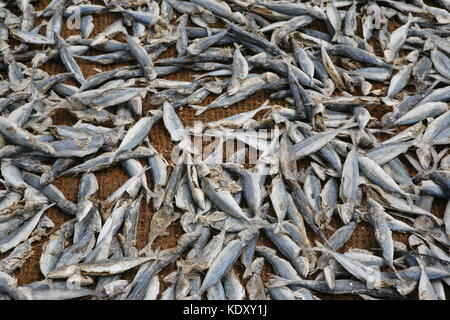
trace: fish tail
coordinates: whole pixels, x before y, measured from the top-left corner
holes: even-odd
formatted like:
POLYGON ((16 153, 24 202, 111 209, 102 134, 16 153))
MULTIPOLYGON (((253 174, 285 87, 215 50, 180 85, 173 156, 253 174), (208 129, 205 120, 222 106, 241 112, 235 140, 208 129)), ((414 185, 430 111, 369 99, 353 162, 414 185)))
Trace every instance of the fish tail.
POLYGON ((279 276, 273 274, 268 277, 270 277, 268 285, 270 287, 278 287, 285 286, 290 284, 292 280, 289 280, 279 276))
POLYGON ((341 219, 344 224, 347 225, 350 221, 353 215, 354 209, 354 204, 350 202, 347 202, 339 206, 338 207, 338 212, 341 219))
POLYGON ((109 160, 108 159, 108 164, 112 165, 111 164, 113 163, 117 156, 120 152, 117 150, 113 152, 109 160))
POLYGON ((411 194, 405 193, 404 195, 409 206, 413 207, 414 205, 414 199, 420 198, 416 196, 411 194))
POLYGON ((80 204, 78 208, 77 221, 80 222, 86 218, 87 216, 91 211, 93 207, 92 203, 89 201, 87 202, 83 202, 81 206, 80 204))
POLYGON ((195 115, 197 116, 201 114, 207 110, 207 107, 203 106, 195 105, 190 105, 188 106, 196 110, 195 115))
POLYGON ((279 221, 276 226, 274 232, 276 234, 280 233, 280 232, 284 231, 284 228, 282 226, 281 221, 279 221))
POLYGON ((194 294, 190 296, 187 296, 181 299, 184 300, 201 300, 201 294, 197 293, 194 294))
POLYGON ((194 80, 195 81, 196 81, 203 78, 205 76, 202 74, 194 74, 196 75, 191 75, 191 76, 194 80))
POLYGON ((159 196, 150 190, 151 189, 145 188, 144 191, 145 189, 146 200, 148 204, 151 198, 156 198, 159 196))
POLYGON ((247 266, 245 270, 243 275, 243 279, 247 279, 250 275, 251 277, 252 272, 250 268, 250 266, 247 266))
POLYGON ((336 31, 335 34, 332 39, 333 42, 339 42, 340 36, 340 31, 336 31))
POLYGON ((286 228, 285 230, 282 224, 283 221, 278 221, 278 222, 275 228, 274 232, 275 234, 282 233, 286 233, 286 228))
POLYGON ((148 187, 144 187, 145 196, 146 202, 146 204, 149 204, 151 200, 154 196, 153 195, 157 196, 156 195, 156 194, 151 191, 148 187))
POLYGON ((312 247, 311 250, 325 252, 330 249, 327 248, 327 245, 325 245, 316 240, 314 241, 315 247, 312 247))

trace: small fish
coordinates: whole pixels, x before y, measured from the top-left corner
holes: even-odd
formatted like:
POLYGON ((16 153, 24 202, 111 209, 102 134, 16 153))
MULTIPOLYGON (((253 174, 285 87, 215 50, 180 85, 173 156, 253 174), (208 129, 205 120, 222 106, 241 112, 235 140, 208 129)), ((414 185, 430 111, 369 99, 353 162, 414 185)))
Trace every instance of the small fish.
POLYGON ((29 148, 36 151, 51 155, 55 154, 55 150, 48 144, 44 142, 40 142, 36 137, 27 131, 21 128, 15 123, 3 117, 0 117, 0 132, 6 137, 10 140, 13 141, 19 145, 29 148))
POLYGON ((328 74, 338 88, 343 89, 345 88, 345 85, 341 77, 332 61, 327 52, 326 48, 323 45, 321 48, 321 52, 322 62, 328 74))
POLYGON ((75 78, 82 86, 85 81, 85 79, 82 72, 80 68, 68 50, 66 42, 57 34, 55 34, 55 42, 59 51, 60 56, 68 71, 73 72, 75 78))
POLYGON ((411 64, 406 66, 392 77, 391 80, 387 95, 387 97, 391 97, 390 98, 394 96, 404 88, 408 83, 412 72, 413 64, 411 64))
POLYGON ((6 237, 0 240, 0 252, 3 253, 8 251, 27 239, 33 231, 39 222, 39 221, 46 210, 52 206, 53 205, 46 206, 40 210, 31 218, 27 221, 18 229, 10 234, 6 237))
POLYGON ((353 216, 354 211, 358 195, 359 171, 359 167, 357 155, 356 145, 354 144, 351 150, 348 154, 343 166, 341 177, 341 183, 339 191, 339 195, 344 203, 339 207, 338 211, 342 220, 345 224, 349 223, 353 216))
POLYGON ((149 133, 155 121, 155 117, 143 117, 127 132, 118 148, 114 152, 116 155, 125 151, 130 150, 139 145, 149 133))
POLYGON ((196 295, 199 296, 214 284, 222 278, 232 265, 237 259, 247 241, 249 240, 248 235, 244 235, 247 236, 243 239, 238 239, 230 241, 217 256, 214 260, 207 272, 201 286, 196 295))
POLYGON ((436 71, 437 71, 441 74, 448 79, 450 78, 450 72, 449 72, 447 67, 450 62, 450 58, 448 58, 448 56, 437 49, 436 48, 431 51, 430 56, 431 60, 436 71))
POLYGON ((398 53, 400 48, 402 47, 406 40, 408 36, 408 30, 412 21, 412 17, 411 13, 408 18, 408 22, 391 33, 387 47, 384 51, 384 56, 388 62, 392 62, 396 57, 398 53))
POLYGON ((24 172, 23 177, 24 181, 39 191, 46 196, 49 200, 54 202, 60 209, 67 213, 71 215, 76 215, 77 209, 76 205, 70 201, 66 199, 63 193, 58 189, 54 186, 50 184, 45 186, 41 185, 39 177, 33 174, 24 172))
POLYGON ((248 63, 245 58, 240 51, 237 46, 233 55, 232 72, 230 80, 228 85, 227 90, 228 95, 236 94, 240 90, 241 82, 245 80, 248 75, 249 69, 248 63))
POLYGON ((272 179, 271 191, 270 198, 277 216, 278 222, 277 229, 274 231, 279 232, 281 227, 281 224, 285 218, 287 212, 287 208, 288 198, 284 183, 280 175, 278 175, 272 179))
POLYGON ((138 62, 143 70, 145 78, 150 81, 156 78, 157 74, 154 68, 153 63, 150 57, 147 52, 143 47, 139 45, 135 39, 131 37, 127 34, 125 34, 125 37, 131 52, 138 62))
POLYGON ((396 270, 393 263, 394 249, 394 245, 392 237, 392 233, 384 217, 383 213, 384 209, 377 203, 372 199, 368 198, 368 211, 370 218, 371 223, 375 230, 375 236, 382 250, 383 256, 387 263, 390 268, 396 270))
POLYGON ((198 39, 194 40, 186 49, 189 54, 194 56, 198 55, 216 43, 221 39, 227 34, 228 30, 223 31, 211 36, 198 39))
POLYGON ((438 0, 432 5, 421 1, 311 1, 117 0, 92 4, 88 1, 49 0, 42 8, 28 0, 17 0, 0 4, 0 70, 4 71, 0 89, 0 251, 5 254, 0 261, 0 299, 69 299, 88 297, 94 300, 221 300, 230 299, 319 300, 330 295, 358 296, 368 300, 412 298, 417 287, 419 299, 445 299, 445 283, 449 284, 449 206, 440 214, 436 210, 447 203, 450 189, 450 126, 449 15, 447 0, 438 0), (23 272, 28 263, 39 269, 45 280, 29 282, 23 272), (117 16, 102 27, 103 16, 117 16), (79 30, 68 36, 62 26, 79 30), (366 248, 371 237, 376 240, 375 248, 366 248), (147 215, 149 223, 148 233, 143 236, 147 215), (272 249, 259 244, 269 241, 272 249), (316 237, 312 244, 310 230, 316 237))

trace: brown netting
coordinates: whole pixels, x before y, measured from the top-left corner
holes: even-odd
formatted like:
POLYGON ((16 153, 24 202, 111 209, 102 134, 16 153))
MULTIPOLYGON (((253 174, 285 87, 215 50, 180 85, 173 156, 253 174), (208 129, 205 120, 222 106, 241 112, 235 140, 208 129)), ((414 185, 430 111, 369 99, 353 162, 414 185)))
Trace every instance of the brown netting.
MULTIPOLYGON (((200 116, 195 116, 193 108, 185 107, 177 112, 185 125, 191 125, 195 120, 206 121, 211 121, 220 119, 256 108, 268 99, 270 92, 259 92, 244 101, 227 108, 220 108, 205 112, 200 116)), ((99 188, 96 196, 101 200, 105 199, 129 178, 119 164, 107 169, 95 173, 98 180, 99 188)), ((44 279, 39 269, 39 259, 42 252, 42 247, 47 238, 33 243, 34 253, 16 274, 20 285, 44 279)), ((357 227, 352 237, 340 252, 344 252, 350 248, 377 249, 378 245, 375 239, 371 226, 366 223, 362 222, 357 227)), ((153 146, 169 161, 173 145, 160 120, 152 129, 149 137, 153 146)), ((153 210, 142 201, 138 223, 137 248, 141 249, 146 245, 153 210)), ((65 176, 55 180, 54 185, 61 190, 68 199, 76 203, 79 181, 78 177, 65 176)), ((175 222, 167 230, 169 234, 155 241, 154 247, 167 248, 174 246, 183 231, 179 222, 175 222)), ((101 13, 94 16, 95 29, 91 35, 91 38, 121 16, 117 13, 101 13)), ((127 64, 117 64, 104 66, 91 64, 77 59, 86 79, 99 71, 108 71, 127 64)), ((52 117, 54 124, 72 125, 78 120, 66 110, 57 110, 52 117)), ((55 224, 54 232, 63 223, 72 218, 54 207, 45 213, 55 224)), ((62 64, 51 61, 43 66, 43 70, 52 75, 67 71, 62 64)), ((391 110, 388 106, 373 106, 368 109, 372 115, 378 119, 386 112, 391 110)), ((179 72, 164 78, 175 80, 193 80, 192 76, 195 72, 179 72)), ((445 207, 445 202, 436 200, 433 206, 433 213, 442 218, 445 207)), ((360 299, 356 296, 340 296, 326 295, 318 293, 317 296, 324 299, 360 299)), ((78 30, 68 30, 64 22, 62 35, 64 38, 73 34, 78 34, 78 30)), ((175 263, 164 269, 160 274, 160 279, 176 269, 175 263)), ((270 266, 267 262, 263 272, 263 280, 268 281, 268 273, 274 273, 270 266)), ((34 2, 35 10, 43 10, 49 0, 34 2)), ((406 243, 407 235, 394 233, 394 240, 406 243)), ((175 56, 176 52, 173 46, 159 58, 175 56)), ((273 244, 261 234, 259 242, 273 248, 273 244)), ((149 110, 158 108, 145 101, 143 115, 149 110)), ((338 218, 334 218, 331 224, 335 229, 343 225, 338 218)), ((241 277, 244 270, 238 261, 234 267, 241 277)), ((124 279, 132 279, 137 269, 125 273, 124 279)), ((311 27, 325 32, 323 24, 315 23, 311 27)), ((215 99, 216 95, 211 95, 203 102, 204 106, 215 99)), ((400 24, 393 21, 390 26, 390 30, 396 29, 400 24)), ((310 241, 318 238, 308 230, 310 241)), ((385 85, 376 83, 374 87, 388 89, 385 85)), ((408 297, 417 299, 417 289, 408 297)), ((300 167, 307 167, 308 161, 299 162, 300 167)), ((371 44, 378 50, 377 41, 371 40, 371 44)), ((358 17, 358 33, 361 33, 360 17, 358 17)), ((147 171, 147 181, 151 184, 151 175, 147 171)), ((271 104, 279 104, 284 102, 271 100, 271 104)), ((88 56, 100 53, 90 50, 88 56)), ((165 289, 163 280, 161 282, 161 292, 165 289)), ((93 4, 102 4, 102 1, 92 1, 93 4)), ((8 255, 6 254, 0 255, 0 259, 8 255)), ((387 138, 380 134, 379 139, 387 138)), ((69 80, 68 84, 77 85, 69 80)), ((327 237, 331 235, 330 231, 326 233, 327 237)))

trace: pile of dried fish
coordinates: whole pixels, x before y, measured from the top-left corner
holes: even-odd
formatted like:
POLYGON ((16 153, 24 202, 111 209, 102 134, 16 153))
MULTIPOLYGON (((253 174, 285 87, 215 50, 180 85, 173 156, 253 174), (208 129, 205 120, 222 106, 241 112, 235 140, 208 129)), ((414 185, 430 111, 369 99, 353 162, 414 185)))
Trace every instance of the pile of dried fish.
POLYGON ((321 294, 350 295, 367 299, 446 299, 450 278, 450 110, 450 2, 446 0, 371 1, 173 0, 56 0, 46 1, 18 0, 0 2, 0 67, 4 80, 0 81, 0 158, 1 164, 0 219, 0 299, 70 299, 88 296, 97 299, 320 299, 321 294), (206 111, 233 106, 258 92, 271 97, 262 106, 224 118, 185 126, 176 110, 193 108, 200 121, 206 111), (105 199, 98 196, 98 173, 117 164, 130 178, 105 199), (20 285, 13 275, 24 265, 40 240, 46 241, 38 262, 42 280, 20 285), (161 122, 175 146, 170 160, 155 149, 151 129, 161 122), (78 176, 78 199, 71 201, 53 184, 58 178, 78 176), (138 223, 144 207, 153 209, 147 244, 137 247, 138 223), (171 225, 180 223, 183 231, 173 247, 163 248, 156 244, 171 225), (356 229, 361 240, 375 238, 378 247, 352 248, 346 246, 356 229), (73 126, 54 123, 54 113, 66 109, 77 121, 73 126), (58 226, 46 215, 52 206, 71 220, 58 226), (99 32, 93 32, 99 17, 115 17, 115 21, 99 32), (51 75, 43 70, 50 64, 63 65, 67 72, 51 75), (188 71, 193 81, 164 78, 188 71), (88 64, 98 72, 86 78, 81 63, 88 64), (69 25, 79 27, 69 36, 62 36, 69 25), (226 146, 231 140, 239 146, 230 153, 226 146), (214 141, 203 149, 204 137, 214 141), (170 265, 175 271, 161 275, 170 265), (176 56, 163 55, 172 48, 176 56))

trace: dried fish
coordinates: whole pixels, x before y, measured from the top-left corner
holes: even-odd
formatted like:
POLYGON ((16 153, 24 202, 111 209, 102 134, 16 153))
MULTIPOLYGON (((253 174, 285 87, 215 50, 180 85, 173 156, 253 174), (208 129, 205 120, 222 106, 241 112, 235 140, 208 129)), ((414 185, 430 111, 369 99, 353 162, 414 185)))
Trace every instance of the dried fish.
POLYGON ((37 1, 19 0, 0 4, 0 100, 0 299, 68 299, 87 297, 97 300, 266 299, 319 300, 315 293, 330 295, 356 295, 366 299, 413 299, 416 287, 419 299, 445 299, 445 286, 450 278, 450 199, 450 112, 449 1, 376 1, 170 0, 48 1, 37 11, 37 1), (31 255, 38 255, 36 268, 46 279, 30 283, 22 270, 31 255), (366 241, 372 232, 376 249, 366 241), (42 251, 35 249, 41 239, 45 241, 42 251), (310 239, 310 230, 318 236, 314 244, 310 239), (18 271, 18 280, 8 275, 18 271), (148 217, 150 227, 143 235, 148 217), (170 265, 170 274, 161 271, 170 265), (436 210, 447 206, 442 215, 436 210))

